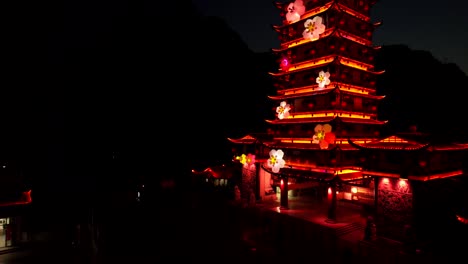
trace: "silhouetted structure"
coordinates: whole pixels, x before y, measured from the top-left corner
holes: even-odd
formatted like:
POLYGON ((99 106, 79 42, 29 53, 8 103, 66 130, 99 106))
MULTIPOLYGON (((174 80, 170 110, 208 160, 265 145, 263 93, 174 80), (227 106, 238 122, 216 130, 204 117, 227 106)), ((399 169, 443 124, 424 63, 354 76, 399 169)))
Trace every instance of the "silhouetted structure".
POLYGON ((27 216, 31 209, 31 204, 32 200, 31 195, 32 190, 30 188, 27 181, 22 172, 22 169, 18 160, 4 158, 0 160, 0 248, 5 247, 9 247, 17 245, 22 242, 25 242, 29 239, 28 228, 24 226, 27 225, 27 216))

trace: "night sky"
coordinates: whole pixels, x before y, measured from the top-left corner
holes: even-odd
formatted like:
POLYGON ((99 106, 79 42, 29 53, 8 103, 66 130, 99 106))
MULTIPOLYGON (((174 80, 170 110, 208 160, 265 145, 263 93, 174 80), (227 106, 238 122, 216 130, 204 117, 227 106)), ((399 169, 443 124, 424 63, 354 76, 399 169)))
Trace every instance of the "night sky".
MULTIPOLYGON (((457 64, 464 72, 468 74, 468 35, 466 29, 468 25, 468 1, 462 0, 447 0, 443 1, 429 0, 380 0, 372 9, 371 17, 374 22, 380 21, 384 22, 376 31, 374 35, 374 45, 406 44, 412 49, 429 51, 438 59, 443 62, 457 64)), ((253 51, 262 52, 280 46, 277 37, 277 33, 272 30, 271 25, 281 25, 281 18, 277 9, 271 0, 193 0, 202 14, 223 17, 231 27, 240 34, 242 38, 253 51)))

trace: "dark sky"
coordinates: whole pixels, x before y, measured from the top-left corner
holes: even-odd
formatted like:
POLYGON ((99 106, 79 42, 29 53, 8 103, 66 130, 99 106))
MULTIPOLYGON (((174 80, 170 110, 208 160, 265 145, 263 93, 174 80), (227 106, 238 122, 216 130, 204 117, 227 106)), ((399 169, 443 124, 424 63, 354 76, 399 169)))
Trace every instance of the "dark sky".
MULTIPOLYGON (((373 7, 371 15, 373 21, 382 21, 383 23, 376 31, 374 35, 374 44, 379 45, 404 44, 413 49, 429 51, 438 59, 444 62, 457 64, 468 75, 468 35, 467 31, 468 25, 468 1, 464 0, 381 0, 373 7)), ((251 49, 258 52, 262 52, 280 46, 277 37, 277 33, 272 30, 271 25, 281 25, 281 19, 278 11, 271 0, 192 0, 203 14, 223 17, 233 29, 238 32, 251 49)))

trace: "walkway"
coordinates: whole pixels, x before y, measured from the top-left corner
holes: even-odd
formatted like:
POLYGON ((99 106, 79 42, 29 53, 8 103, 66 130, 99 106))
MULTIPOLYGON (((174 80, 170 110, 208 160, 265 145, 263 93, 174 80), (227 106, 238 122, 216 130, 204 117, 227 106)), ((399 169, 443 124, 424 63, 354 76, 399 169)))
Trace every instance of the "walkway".
POLYGON ((243 238, 255 250, 274 256, 274 259, 300 260, 305 258, 325 260, 329 263, 351 263, 355 261, 361 263, 410 263, 416 261, 425 261, 425 263, 436 263, 431 261, 430 256, 421 254, 406 254, 402 243, 382 237, 378 237, 372 241, 364 241, 364 233, 367 217, 363 212, 362 208, 352 204, 337 203, 336 222, 330 223, 327 219, 328 206, 326 201, 321 202, 305 197, 289 197, 288 210, 280 209, 278 200, 272 200, 263 202, 254 206, 243 208, 244 228, 249 231, 243 233, 243 238))

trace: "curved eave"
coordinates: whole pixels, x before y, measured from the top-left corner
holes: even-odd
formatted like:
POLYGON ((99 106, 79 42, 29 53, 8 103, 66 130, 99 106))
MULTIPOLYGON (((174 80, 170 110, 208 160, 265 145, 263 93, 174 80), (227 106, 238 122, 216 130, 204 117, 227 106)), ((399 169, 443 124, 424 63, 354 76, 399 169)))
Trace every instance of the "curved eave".
MULTIPOLYGON (((278 101, 281 100, 312 96, 317 95, 322 95, 327 94, 332 92, 336 89, 338 88, 339 89, 341 93, 348 94, 355 96, 364 98, 368 98, 376 100, 381 100, 385 98, 385 96, 383 95, 375 95, 358 93, 339 88, 339 85, 334 85, 333 82, 329 85, 333 87, 329 88, 326 88, 318 90, 315 90, 308 92, 293 93, 277 95, 271 95, 267 96, 269 99, 278 101)), ((301 88, 297 90, 310 89, 314 89, 314 88, 319 85, 315 85, 307 88, 301 88)))
POLYGON ((330 122, 336 118, 336 116, 331 116, 329 117, 323 117, 303 118, 297 118, 293 119, 293 118, 284 119, 278 120, 280 119, 272 120, 266 120, 267 123, 274 124, 288 124, 307 123, 313 123, 330 122))
POLYGON ((337 61, 338 56, 334 55, 328 55, 330 56, 326 56, 319 58, 299 63, 294 65, 286 72, 281 71, 276 73, 270 72, 268 73, 272 76, 280 76, 293 73, 304 71, 315 68, 326 66, 331 64, 332 63, 337 61), (317 64, 314 62, 318 62, 317 63, 322 60, 331 60, 329 61, 321 64, 317 64), (302 65, 308 65, 306 64, 311 64, 311 66, 307 67, 300 67, 302 65), (295 66, 296 68, 297 69, 293 69, 295 66), (299 67, 301 68, 297 68, 297 67, 299 67))
POLYGON ((339 118, 342 122, 347 123, 353 123, 364 124, 381 125, 388 123, 388 121, 383 121, 371 119, 364 119, 341 117, 343 116, 339 117, 336 118, 339 118))
POLYGON ((320 37, 317 39, 312 41, 303 39, 304 38, 292 40, 288 42, 283 43, 279 49, 273 49, 271 50, 275 53, 280 53, 280 52, 288 50, 293 47, 297 47, 308 43, 319 41, 328 37, 333 36, 340 36, 338 32, 340 31, 337 27, 334 27, 326 29, 324 33, 320 34, 320 37))
POLYGON ((383 47, 380 45, 376 45, 378 46, 374 46, 373 49, 375 50, 379 50, 383 47))
MULTIPOLYGON (((294 65, 286 72, 281 71, 276 73, 272 72, 267 73, 275 77, 294 73, 308 70, 329 65, 333 63, 337 63, 343 66, 362 71, 377 75, 383 74, 386 70, 379 71, 375 71, 351 66, 346 64, 345 61, 351 61, 357 64, 364 64, 351 59, 345 57, 337 55, 331 55, 299 63, 294 65), (322 60, 328 61, 323 63, 317 63, 322 60), (309 66, 302 66, 304 65, 311 65, 309 66)), ((373 65, 366 65, 368 67, 372 69, 373 65)))
POLYGON ((412 151, 421 150, 426 148, 430 145, 429 143, 423 144, 419 144, 397 143, 383 143, 379 142, 375 143, 371 143, 359 144, 354 142, 350 139, 348 139, 348 143, 353 146, 359 149, 366 150, 388 150, 403 151, 401 150, 408 151, 412 151))
POLYGON ((308 178, 314 180, 327 180, 325 181, 333 180, 336 176, 334 171, 326 172, 320 172, 309 170, 302 170, 290 168, 285 167, 280 169, 278 172, 274 172, 264 164, 263 165, 262 163, 261 168, 272 175, 280 177, 297 178, 308 178))
POLYGON ((432 146, 432 149, 435 151, 459 151, 468 150, 468 144, 449 144, 451 145, 437 146, 432 146))
POLYGON ((258 139, 250 135, 247 135, 241 138, 227 138, 230 142, 240 144, 252 144, 256 142, 257 140, 258 139))
POLYGON ((197 175, 201 175, 215 178, 220 179, 227 179, 232 178, 233 174, 233 168, 229 167, 222 166, 220 167, 209 167, 201 171, 192 170, 192 174, 197 175))
POLYGON ((382 21, 378 21, 378 22, 373 23, 373 26, 376 28, 382 25, 384 23, 382 21))
POLYGON ((338 10, 354 17, 364 22, 365 22, 369 23, 371 19, 370 17, 366 15, 349 8, 341 4, 337 4, 336 6, 338 10))
POLYGON ((372 119, 350 118, 345 117, 336 115, 332 116, 320 117, 294 118, 293 118, 269 120, 264 120, 268 123, 273 124, 286 124, 309 123, 319 123, 330 122, 336 119, 341 119, 339 120, 345 123, 350 123, 365 124, 380 125, 385 124, 389 121, 381 121, 372 119))
POLYGON ((350 91, 340 89, 341 92, 346 94, 350 94, 356 96, 367 98, 375 99, 376 100, 381 100, 385 98, 385 96, 381 95, 375 95, 365 94, 357 93, 350 91))
MULTIPOLYGON (((326 94, 331 92, 335 90, 335 87, 330 87, 332 88, 326 88, 318 90, 313 90, 315 91, 301 93, 284 95, 278 95, 268 96, 269 99, 276 100, 288 99, 301 97, 305 97, 309 96, 326 94)), ((315 85, 313 86, 317 86, 319 85, 315 85)))
MULTIPOLYGON (((336 0, 331 0, 330 2, 323 5, 309 10, 304 13, 299 20, 294 22, 281 25, 277 25, 276 27, 280 29, 291 25, 297 23, 301 23, 302 21, 327 11, 328 10, 332 7, 336 0)), ((286 5, 285 3, 282 8, 279 9, 281 9, 287 6, 286 5)))
MULTIPOLYGON (((298 150, 296 149, 303 150, 324 151, 330 151, 338 149, 338 145, 331 144, 329 148, 325 149, 321 149, 318 144, 308 143, 296 143, 274 142, 267 142, 263 144, 263 145, 268 148, 277 149, 291 149, 298 150)), ((341 150, 345 150, 347 151, 352 150, 356 150, 358 149, 348 144, 345 145, 340 145, 339 148, 341 150)))

